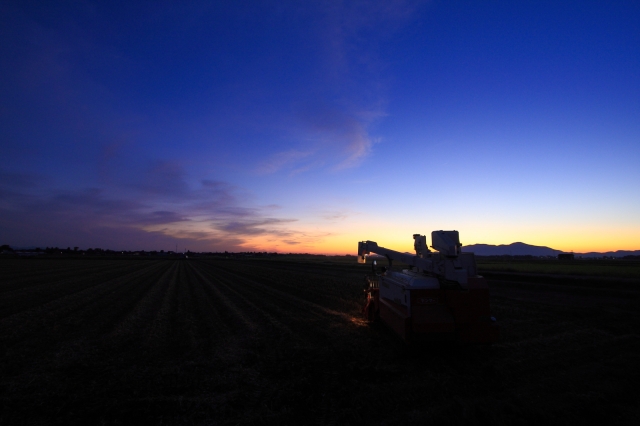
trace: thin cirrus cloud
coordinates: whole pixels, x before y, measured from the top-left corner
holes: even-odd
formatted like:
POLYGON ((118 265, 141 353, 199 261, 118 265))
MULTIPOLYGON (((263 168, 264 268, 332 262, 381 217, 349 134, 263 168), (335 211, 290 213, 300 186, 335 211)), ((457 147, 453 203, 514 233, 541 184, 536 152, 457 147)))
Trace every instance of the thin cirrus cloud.
POLYGON ((381 1, 357 1, 353 2, 325 2, 312 6, 318 8, 319 23, 318 38, 322 47, 319 56, 319 73, 313 77, 308 87, 295 95, 293 101, 293 114, 282 126, 289 135, 288 147, 272 154, 256 168, 257 174, 270 174, 283 171, 293 175, 324 169, 333 172, 359 166, 370 154, 377 139, 371 132, 372 125, 385 116, 385 86, 384 67, 376 49, 376 43, 365 43, 364 40, 375 39, 391 32, 413 17, 415 12, 423 5, 424 1, 401 1, 397 2, 381 1))
POLYGON ((301 115, 312 139, 317 141, 320 151, 333 160, 332 169, 340 169, 354 167, 358 165, 362 159, 370 153, 373 142, 367 131, 369 121, 382 114, 360 114, 360 117, 353 113, 345 113, 333 108, 315 108, 304 111, 301 115))
POLYGON ((290 150, 277 153, 270 156, 270 158, 260 164, 256 170, 258 174, 268 174, 275 173, 283 169, 291 169, 299 166, 303 160, 314 154, 314 151, 306 151, 290 150))
POLYGON ((281 237, 290 236, 294 234, 293 231, 286 229, 278 229, 277 227, 281 225, 296 222, 296 219, 261 218, 249 218, 248 220, 238 221, 227 221, 215 225, 215 229, 233 234, 234 235, 251 236, 268 234, 269 235, 281 237))
POLYGON ((343 112, 336 108, 330 108, 326 106, 312 105, 301 109, 297 115, 298 122, 293 139, 297 142, 298 148, 279 152, 272 155, 258 166, 257 174, 269 174, 286 171, 293 175, 322 168, 334 171, 356 167, 370 154, 375 141, 368 131, 369 124, 385 114, 381 112, 353 113, 343 112))

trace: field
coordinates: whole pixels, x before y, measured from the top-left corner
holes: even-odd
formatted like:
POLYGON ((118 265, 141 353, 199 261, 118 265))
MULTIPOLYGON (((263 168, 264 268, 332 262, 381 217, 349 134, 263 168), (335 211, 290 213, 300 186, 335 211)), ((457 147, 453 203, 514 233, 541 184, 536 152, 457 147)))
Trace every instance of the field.
POLYGON ((640 278, 592 279, 489 271, 492 313, 502 324, 501 342, 486 347, 439 343, 408 348, 383 326, 366 324, 359 319, 363 277, 369 266, 355 264, 355 258, 281 257, 273 258, 120 259, 44 258, 0 260, 0 424, 285 424, 535 424, 593 422, 636 425, 640 417, 640 278))
POLYGON ((528 260, 512 259, 508 261, 504 260, 487 258, 478 258, 478 267, 484 271, 497 271, 550 274, 567 275, 576 275, 589 277, 628 278, 640 280, 640 261, 590 259, 566 261, 560 261, 551 259, 547 260, 538 259, 534 260, 528 260))

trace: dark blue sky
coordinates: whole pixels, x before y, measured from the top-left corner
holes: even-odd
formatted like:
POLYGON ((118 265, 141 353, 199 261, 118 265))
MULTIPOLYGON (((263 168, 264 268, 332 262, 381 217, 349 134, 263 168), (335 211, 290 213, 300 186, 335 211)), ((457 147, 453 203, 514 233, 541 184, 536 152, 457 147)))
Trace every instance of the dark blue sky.
POLYGON ((0 148, 0 242, 16 246, 41 245, 158 249, 179 246, 200 250, 264 250, 345 253, 353 250, 358 239, 376 239, 410 249, 411 234, 458 228, 464 243, 508 243, 518 241, 576 251, 640 248, 640 84, 640 5, 636 2, 342 2, 338 1, 258 2, 7 2, 0 5, 0 148))

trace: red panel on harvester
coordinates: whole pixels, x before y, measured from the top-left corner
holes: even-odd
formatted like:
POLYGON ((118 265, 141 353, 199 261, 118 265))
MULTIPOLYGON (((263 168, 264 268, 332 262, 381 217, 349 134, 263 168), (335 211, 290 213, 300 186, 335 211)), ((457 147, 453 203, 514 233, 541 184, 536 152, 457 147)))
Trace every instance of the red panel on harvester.
POLYGON ((412 309, 412 331, 415 333, 451 333, 455 332, 455 322, 452 316, 446 306, 438 305, 425 305, 423 306, 417 306, 412 309))
POLYGON ((454 319, 446 305, 442 290, 438 289, 416 289, 411 291, 411 302, 412 332, 417 334, 434 333, 451 333, 455 332, 455 323, 454 319))
POLYGON ((410 319, 406 307, 383 298, 380 298, 380 318, 398 334, 399 334, 402 339, 407 340, 410 333, 410 319))
POLYGON ((489 290, 483 277, 469 277, 468 289, 463 291, 457 290, 446 290, 447 303, 451 310, 456 322, 461 323, 475 322, 479 318, 486 318, 490 317, 490 311, 489 290))

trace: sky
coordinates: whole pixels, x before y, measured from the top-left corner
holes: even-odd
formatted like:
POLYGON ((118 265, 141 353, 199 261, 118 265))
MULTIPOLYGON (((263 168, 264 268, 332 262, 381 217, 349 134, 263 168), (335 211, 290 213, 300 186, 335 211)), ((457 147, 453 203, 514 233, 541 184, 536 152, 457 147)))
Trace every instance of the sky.
POLYGON ((433 230, 459 230, 462 245, 525 243, 578 252, 640 249, 640 3, 629 1, 246 1, 8 1, 0 3, 0 243, 18 247, 50 246, 131 250, 261 251, 286 253, 355 254, 358 241, 371 240, 394 250, 413 251, 413 233, 430 235, 433 230))

